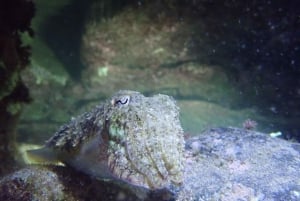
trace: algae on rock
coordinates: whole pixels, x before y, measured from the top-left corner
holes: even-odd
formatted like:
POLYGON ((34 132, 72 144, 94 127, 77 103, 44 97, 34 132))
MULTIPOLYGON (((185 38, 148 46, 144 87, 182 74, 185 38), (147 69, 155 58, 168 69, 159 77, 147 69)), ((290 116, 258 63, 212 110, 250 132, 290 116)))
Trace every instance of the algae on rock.
POLYGON ((16 158, 15 139, 16 127, 23 104, 30 101, 29 91, 21 79, 21 74, 28 64, 30 53, 30 47, 25 45, 22 43, 20 33, 27 32, 32 38, 33 34, 33 31, 30 26, 31 19, 34 16, 35 10, 33 2, 29 1, 23 1, 14 0, 10 1, 0 1, 0 22, 1 26, 0 33, 0 120, 1 124, 0 135, 0 159, 1 163, 0 168, 0 175, 2 175, 13 170, 16 165, 16 158), (18 12, 18 16, 14 14, 18 12))

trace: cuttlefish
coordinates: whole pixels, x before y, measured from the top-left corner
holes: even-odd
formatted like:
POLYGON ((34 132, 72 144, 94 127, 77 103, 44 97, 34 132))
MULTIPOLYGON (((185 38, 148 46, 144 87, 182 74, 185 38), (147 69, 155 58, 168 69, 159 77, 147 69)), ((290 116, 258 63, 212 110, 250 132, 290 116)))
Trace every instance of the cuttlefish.
POLYGON ((183 131, 179 119, 179 109, 175 101, 172 97, 166 95, 158 94, 151 97, 146 97, 138 92, 126 90, 121 90, 103 103, 98 105, 90 111, 70 120, 69 122, 59 128, 57 132, 49 139, 41 149, 29 151, 29 154, 36 157, 42 157, 52 161, 58 161, 94 177, 108 179, 119 180, 136 186, 140 186, 149 189, 156 189, 163 188, 171 184, 180 185, 183 181, 184 155, 184 142, 183 131))

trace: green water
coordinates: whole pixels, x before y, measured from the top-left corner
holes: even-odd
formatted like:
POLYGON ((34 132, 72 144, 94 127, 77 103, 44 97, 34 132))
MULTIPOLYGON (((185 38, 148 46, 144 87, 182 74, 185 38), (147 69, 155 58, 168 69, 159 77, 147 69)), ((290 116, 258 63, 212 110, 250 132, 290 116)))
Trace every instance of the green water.
MULTIPOLYGON (((161 1, 94 1, 55 1, 51 2, 39 0, 37 4, 37 13, 32 25, 36 33, 34 40, 25 39, 32 47, 31 67, 22 75, 24 80, 30 89, 34 101, 25 107, 18 131, 18 140, 28 142, 41 143, 55 132, 57 128, 72 117, 81 113, 109 97, 115 92, 121 89, 137 90, 147 95, 163 93, 173 96, 177 101, 181 109, 181 119, 185 132, 194 135, 207 128, 218 126, 230 126, 241 127, 246 118, 258 122, 257 130, 267 132, 282 131, 285 138, 299 138, 299 84, 298 80, 299 68, 293 67, 299 64, 299 58, 295 57, 299 49, 296 39, 297 29, 291 24, 272 18, 273 14, 278 12, 275 7, 267 6, 263 3, 250 3, 246 6, 237 2, 232 4, 228 1, 215 2, 161 1)), ((286 5, 281 5, 282 12, 278 15, 283 19, 296 20, 290 7, 286 5), (290 15, 282 11, 291 11, 290 15)))

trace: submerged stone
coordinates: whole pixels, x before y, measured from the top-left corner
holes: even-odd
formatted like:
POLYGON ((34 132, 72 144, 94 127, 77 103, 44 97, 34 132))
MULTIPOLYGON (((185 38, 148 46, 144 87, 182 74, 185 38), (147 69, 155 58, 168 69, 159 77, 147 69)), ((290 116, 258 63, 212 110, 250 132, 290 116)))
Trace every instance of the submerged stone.
POLYGON ((257 200, 261 201, 266 200, 271 200, 275 201, 282 200, 300 200, 300 154, 300 145, 277 138, 273 138, 266 134, 253 131, 235 128, 215 128, 207 130, 200 135, 187 140, 186 145, 186 160, 184 182, 182 190, 179 194, 177 200, 257 200))
POLYGON ((55 193, 58 199, 71 201, 76 200, 96 200, 100 201, 127 200, 140 200, 153 201, 157 200, 168 201, 174 200, 181 201, 205 201, 214 200, 225 201, 229 200, 234 201, 240 200, 275 201, 282 200, 298 201, 300 198, 300 174, 299 170, 300 166, 300 144, 286 141, 277 138, 273 138, 266 134, 237 128, 214 128, 206 131, 200 135, 187 140, 185 148, 185 167, 183 175, 183 182, 181 186, 177 188, 171 185, 160 189, 148 189, 148 191, 132 191, 128 182, 127 185, 120 185, 112 180, 100 180, 86 175, 69 167, 57 167, 53 166, 41 167, 32 167, 24 169, 7 176, 0 181, 0 198, 14 198, 21 195, 33 195, 38 194, 43 191, 50 196, 55 193), (23 179, 25 175, 30 175, 25 178, 43 178, 41 179, 23 179), (50 181, 55 181, 48 183, 46 187, 44 181, 50 181), (32 188, 32 186, 39 186, 39 188, 32 188))

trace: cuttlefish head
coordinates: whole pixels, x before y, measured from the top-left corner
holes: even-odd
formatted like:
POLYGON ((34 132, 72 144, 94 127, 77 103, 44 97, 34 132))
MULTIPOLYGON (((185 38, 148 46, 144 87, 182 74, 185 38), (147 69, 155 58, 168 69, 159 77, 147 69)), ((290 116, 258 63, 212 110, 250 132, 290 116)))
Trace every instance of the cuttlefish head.
POLYGON ((179 117, 179 110, 172 98, 168 96, 159 94, 152 97, 146 97, 137 92, 127 91, 120 91, 111 98, 111 107, 107 115, 106 123, 108 143, 107 156, 107 162, 110 172, 116 177, 135 185, 142 186, 149 188, 161 188, 171 183, 177 184, 181 184, 183 179, 183 158, 184 144, 183 131, 180 124, 179 117))

